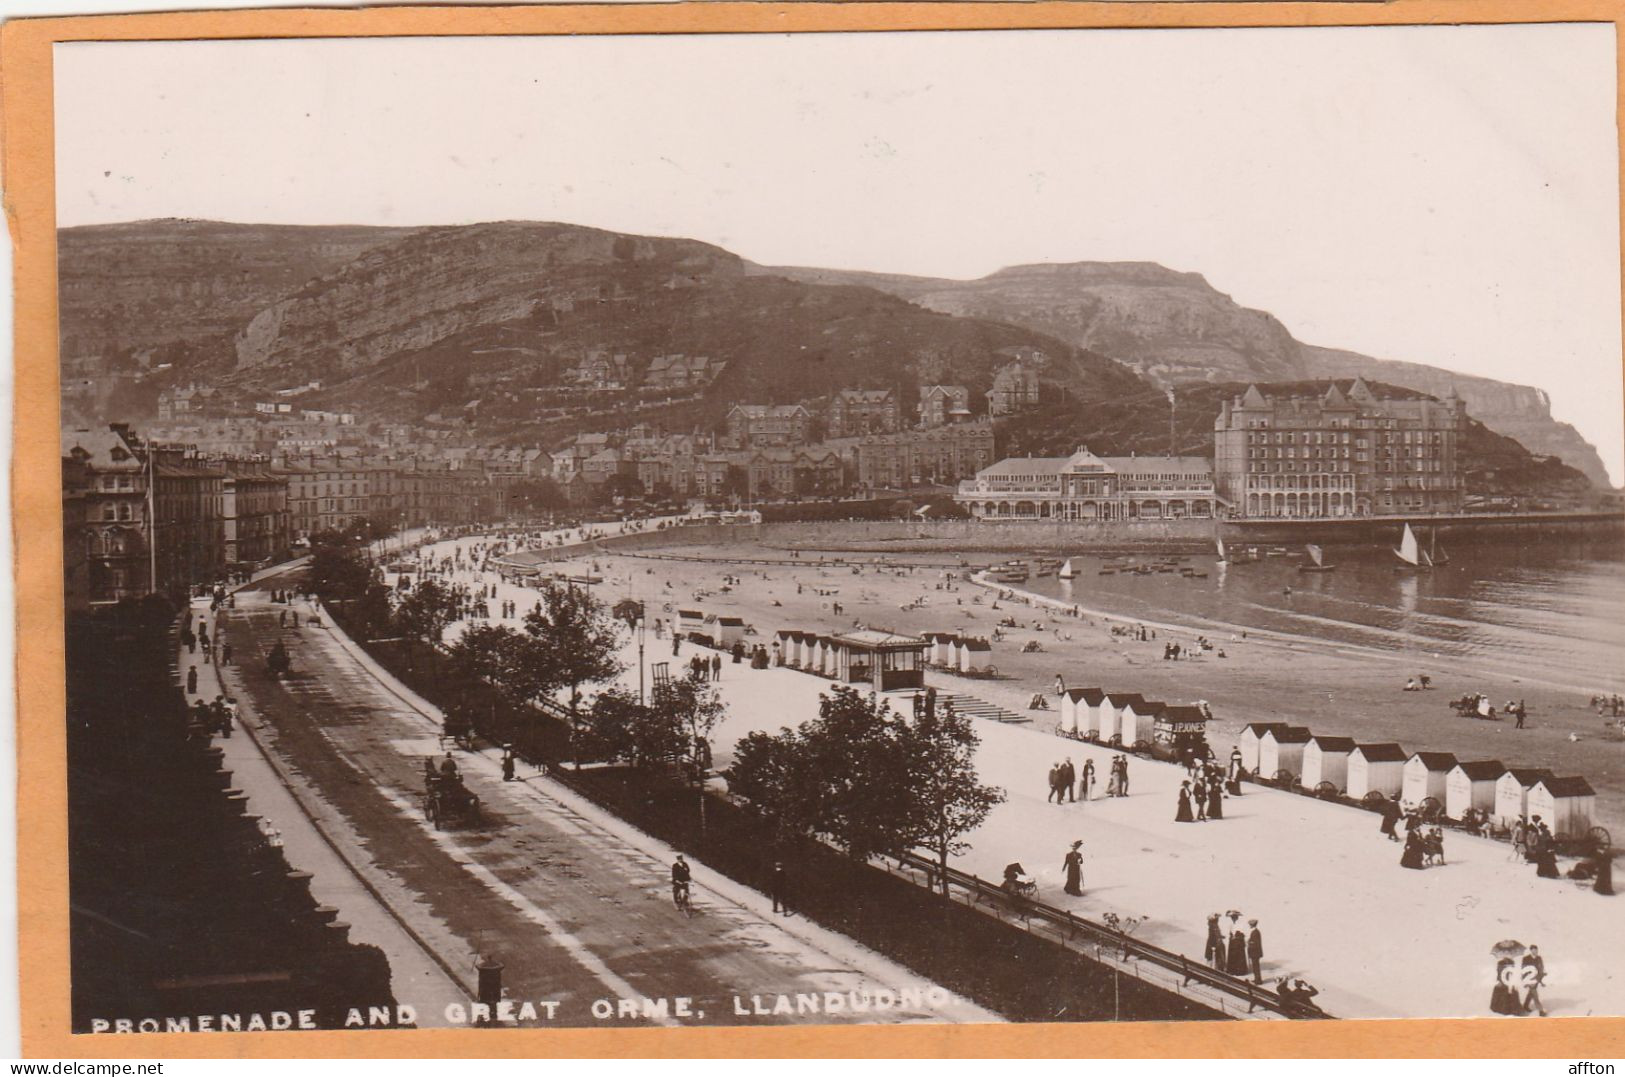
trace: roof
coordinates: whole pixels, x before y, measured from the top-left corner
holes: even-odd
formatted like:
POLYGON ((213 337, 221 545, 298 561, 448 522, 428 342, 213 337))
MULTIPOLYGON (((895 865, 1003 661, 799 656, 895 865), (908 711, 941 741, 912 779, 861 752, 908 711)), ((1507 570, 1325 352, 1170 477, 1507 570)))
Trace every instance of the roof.
POLYGON ((1148 715, 1156 715, 1166 709, 1166 704, 1161 701, 1142 700, 1126 705, 1133 709, 1137 714, 1148 715))
POLYGON ((1075 702, 1081 700, 1092 706, 1096 706, 1106 698, 1105 692, 1098 688, 1068 688, 1064 694, 1075 702))
POLYGON ((1119 474, 1161 474, 1170 473, 1208 475, 1213 472, 1213 462, 1203 457, 1189 456, 1132 456, 1128 457, 1101 457, 1102 462, 1119 474))
POLYGON ((837 395, 837 400, 849 402, 859 402, 880 403, 895 395, 891 389, 843 389, 837 395))
POLYGON ((1255 737, 1260 738, 1268 731, 1276 729, 1284 729, 1288 727, 1288 723, 1274 722, 1253 722, 1244 726, 1242 732, 1252 732, 1255 737))
POLYGON ((1018 457, 1001 460, 978 472, 978 477, 993 476, 1057 475, 1066 470, 1070 462, 1071 457, 1018 457))
POLYGON ((985 639, 975 638, 977 639, 960 639, 959 644, 969 650, 976 651, 991 651, 991 644, 985 639))
POLYGON ((699 617, 703 619, 704 615, 702 611, 689 609, 679 609, 678 613, 680 617, 699 617))
POLYGON ((1448 771, 1457 765, 1457 759, 1453 754, 1440 752, 1416 752, 1406 761, 1420 760, 1429 771, 1448 771))
POLYGON ((1272 737, 1279 744, 1283 743, 1294 744, 1307 744, 1312 738, 1312 732, 1306 727, 1299 727, 1287 725, 1268 730, 1262 735, 1272 737))
POLYGON ((1207 714, 1199 707, 1192 705, 1174 705, 1163 708, 1158 717, 1162 720, 1169 722, 1206 722, 1208 718, 1207 714))
POLYGON ((1568 777, 1550 777, 1541 779, 1539 784, 1555 797, 1592 796, 1596 793, 1583 776, 1570 776, 1568 777))
POLYGON ((1107 691, 1104 695, 1112 702, 1113 706, 1119 707, 1144 702, 1144 697, 1137 693, 1127 693, 1107 691))
POLYGON ((1499 778, 1507 769, 1499 760, 1484 760, 1458 763, 1454 769, 1462 771, 1469 779, 1475 781, 1494 780, 1499 778))
POLYGON ((1387 742, 1383 743, 1358 745, 1353 749, 1369 762, 1404 762, 1407 758, 1404 749, 1396 743, 1387 742))
POLYGON ((834 638, 837 642, 869 647, 923 647, 927 645, 926 640, 919 637, 867 629, 840 634, 834 638))
POLYGON ((736 626, 740 626, 745 623, 743 618, 735 616, 720 616, 716 618, 716 623, 721 625, 736 626))
POLYGON ((1321 752, 1341 752, 1346 753, 1352 751, 1356 745, 1356 741, 1351 737, 1317 735, 1310 739, 1321 752))
POLYGON ((1526 788, 1532 787, 1540 781, 1556 777, 1552 771, 1542 768, 1509 768, 1506 773, 1514 778, 1521 785, 1526 788))

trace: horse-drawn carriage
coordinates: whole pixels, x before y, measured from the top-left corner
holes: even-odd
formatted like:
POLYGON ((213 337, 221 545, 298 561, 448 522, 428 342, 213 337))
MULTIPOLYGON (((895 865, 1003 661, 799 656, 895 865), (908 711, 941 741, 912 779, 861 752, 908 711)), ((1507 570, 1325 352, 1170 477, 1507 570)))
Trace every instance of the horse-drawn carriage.
POLYGON ((442 730, 438 738, 443 749, 448 741, 465 750, 473 750, 475 733, 473 723, 469 716, 459 711, 449 710, 445 713, 442 730))
POLYGON ((273 644, 267 655, 266 665, 269 676, 275 679, 281 679, 291 674, 291 661, 284 643, 280 640, 273 644))
POLYGON ((466 787, 459 773, 426 771, 426 788, 423 798, 423 808, 425 815, 437 830, 449 825, 479 825, 482 820, 480 798, 466 787))

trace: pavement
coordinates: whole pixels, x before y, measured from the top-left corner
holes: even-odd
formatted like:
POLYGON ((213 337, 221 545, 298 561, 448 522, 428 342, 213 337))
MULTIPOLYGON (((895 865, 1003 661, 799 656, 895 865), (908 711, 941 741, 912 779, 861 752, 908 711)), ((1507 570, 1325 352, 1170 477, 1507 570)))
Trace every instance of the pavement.
MULTIPOLYGON (((239 591, 236 609, 220 611, 239 664, 226 678, 282 777, 361 885, 338 882, 359 911, 359 890, 371 893, 410 937, 457 981, 471 982, 474 963, 483 956, 501 961, 506 995, 516 1003, 532 1002, 541 1025, 802 1023, 1000 1020, 996 1015, 945 991, 855 943, 797 917, 775 916, 766 897, 696 865, 691 917, 672 907, 668 880, 673 851, 535 772, 505 784, 495 753, 456 753, 464 780, 482 801, 483 824, 435 830, 422 811, 423 760, 440 754, 437 711, 392 679, 338 632, 324 627, 283 628, 266 591, 239 591), (279 637, 289 649, 294 675, 279 682, 265 674, 263 656, 279 637), (898 1004, 827 1012, 829 998, 887 998, 898 1004)), ((353 913, 343 905, 345 919, 376 917, 377 909, 353 913)), ((444 981, 423 995, 445 996, 444 981)), ((396 994, 418 1006, 403 985, 396 994)), ((328 875, 345 874, 329 861, 328 875)))
MULTIPOLYGON (((1112 752, 1056 737, 1041 719, 1028 727, 977 719, 979 773, 1008 792, 954 866, 987 879, 1000 879, 1004 864, 1018 860, 1038 879, 1041 899, 1099 921, 1107 912, 1140 920, 1135 937, 1201 960, 1208 914, 1236 909, 1261 923, 1266 984, 1283 975, 1304 978, 1321 989, 1318 1002, 1337 1017, 1486 1017, 1495 969, 1490 947, 1507 938, 1541 946, 1549 976, 1543 1004, 1556 1016, 1625 1015, 1625 940, 1614 899, 1592 893, 1589 883, 1536 878, 1533 866, 1511 861, 1507 844, 1446 832, 1446 864, 1417 872, 1399 867, 1400 847, 1378 834, 1378 816, 1360 809, 1255 786, 1224 802, 1224 819, 1197 823, 1174 823, 1181 767, 1133 757, 1130 797, 1056 806, 1045 799, 1049 766, 1069 755, 1077 766, 1094 757, 1100 795, 1112 752), (1074 839, 1085 841, 1085 895, 1074 899, 1062 891, 1061 859, 1074 839)), ((791 726, 814 716, 828 680, 788 669, 753 670, 727 661, 717 686, 730 712, 713 736, 716 769, 728 767, 735 742, 749 732, 791 726)), ((536 601, 533 590, 500 583, 497 599, 514 598, 522 612, 536 601)), ((649 637, 644 662, 672 661, 670 641, 649 637)), ((636 646, 627 641, 622 684, 638 684, 636 646)), ((959 678, 936 680, 943 690, 978 692, 959 678)), ((693 645, 685 644, 676 662, 686 662, 693 645)), ((909 698, 901 694, 894 704, 906 712, 909 698)))

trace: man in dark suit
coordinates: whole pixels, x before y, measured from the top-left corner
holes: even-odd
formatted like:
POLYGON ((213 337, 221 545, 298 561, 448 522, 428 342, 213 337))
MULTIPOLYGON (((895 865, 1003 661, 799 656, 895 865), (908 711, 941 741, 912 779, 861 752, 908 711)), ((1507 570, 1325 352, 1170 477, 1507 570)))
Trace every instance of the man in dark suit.
POLYGON ((1256 919, 1249 919, 1250 930, 1247 942, 1247 954, 1254 981, 1257 985, 1262 983, 1261 966, 1261 960, 1263 953, 1261 933, 1256 919))
POLYGON ((1524 1001, 1524 1011, 1536 1010, 1540 1016, 1548 1016, 1538 992, 1545 979, 1544 961, 1537 946, 1532 945, 1520 964, 1525 968, 1533 969, 1533 973, 1525 973, 1527 991, 1524 1001))

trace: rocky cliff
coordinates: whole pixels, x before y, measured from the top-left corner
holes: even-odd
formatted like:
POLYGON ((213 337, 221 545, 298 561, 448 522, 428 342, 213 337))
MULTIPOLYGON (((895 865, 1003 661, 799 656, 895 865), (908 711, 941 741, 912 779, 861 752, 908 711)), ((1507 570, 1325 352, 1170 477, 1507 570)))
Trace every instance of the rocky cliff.
POLYGON ((1517 439, 1533 452, 1557 456, 1599 485, 1610 485, 1598 453, 1573 427, 1552 418, 1545 394, 1538 389, 1459 374, 1415 363, 1393 361, 1301 343, 1272 315, 1240 306, 1197 274, 1177 272, 1156 264, 1083 262, 1010 267, 976 280, 964 281, 791 267, 757 270, 813 281, 861 284, 902 296, 932 309, 1029 327, 1117 359, 1158 385, 1364 376, 1434 395, 1443 395, 1454 384, 1473 415, 1494 431, 1517 439))

